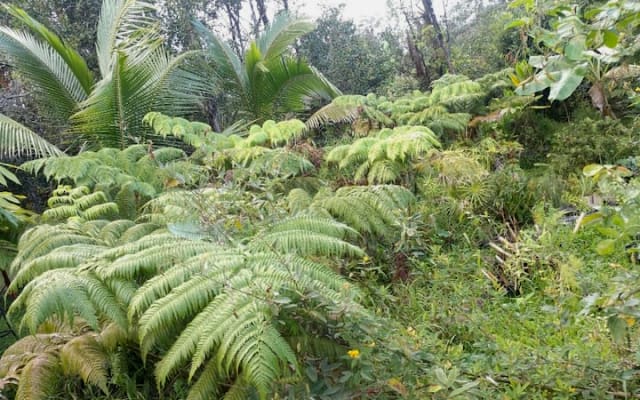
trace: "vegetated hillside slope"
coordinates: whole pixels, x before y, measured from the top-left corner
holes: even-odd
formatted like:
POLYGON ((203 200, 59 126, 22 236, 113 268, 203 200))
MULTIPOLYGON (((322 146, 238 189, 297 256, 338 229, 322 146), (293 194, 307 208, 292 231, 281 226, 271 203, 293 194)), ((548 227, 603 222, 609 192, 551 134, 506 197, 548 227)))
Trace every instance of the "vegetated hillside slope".
MULTIPOLYGON (((1 321, 0 398, 163 399, 620 399, 640 397, 638 374, 638 332, 639 144, 637 38, 640 10, 636 1, 610 2, 585 8, 519 1, 527 16, 512 7, 503 45, 518 47, 519 62, 512 67, 487 73, 493 62, 475 66, 460 51, 475 41, 449 43, 451 51, 424 73, 461 67, 478 74, 440 74, 423 87, 380 89, 368 95, 343 95, 319 72, 286 52, 298 36, 314 28, 307 23, 282 15, 242 53, 206 32, 210 55, 197 61, 213 69, 228 93, 221 105, 243 107, 208 124, 173 115, 163 107, 117 103, 145 116, 131 126, 107 123, 100 132, 70 132, 53 145, 9 117, 0 120, 0 155, 31 155, 35 158, 17 167, 0 163, 0 185, 19 188, 21 174, 36 175, 55 186, 41 215, 25 209, 20 193, 0 192, 0 255, 5 303, 1 321), (513 29, 522 41, 513 45, 513 29)), ((106 1, 102 13, 121 10, 119 25, 103 31, 116 33, 114 64, 104 57, 105 67, 116 77, 119 69, 156 65, 145 47, 155 48, 158 32, 145 3, 106 1), (117 35, 134 31, 132 43, 117 35)), ((7 10, 30 29, 32 37, 3 27, 0 43, 9 56, 25 61, 24 44, 47 42, 49 57, 89 72, 63 42, 19 8, 7 10)), ((87 92, 106 102, 82 103, 68 121, 95 110, 106 122, 123 81, 107 79, 87 92)), ((446 46, 430 21, 424 23, 411 52, 426 51, 428 43, 446 46)), ((203 77, 185 69, 182 76, 204 91, 203 77)), ((29 58, 30 74, 42 73, 47 63, 29 58)), ((496 25, 504 18, 495 11, 477 14, 496 25)), ((163 84, 161 63, 153 86, 163 84)), ((147 86, 132 78, 142 93, 147 86)), ((23 71, 25 83, 34 77, 23 71)))

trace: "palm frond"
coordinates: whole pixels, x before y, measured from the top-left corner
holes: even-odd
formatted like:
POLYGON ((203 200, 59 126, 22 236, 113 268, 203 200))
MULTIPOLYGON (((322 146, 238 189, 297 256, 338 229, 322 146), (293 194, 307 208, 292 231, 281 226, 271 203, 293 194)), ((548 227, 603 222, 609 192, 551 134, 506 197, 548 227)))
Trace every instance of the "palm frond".
POLYGON ((30 33, 16 30, 6 27, 0 27, 0 52, 7 56, 15 68, 27 79, 32 82, 35 90, 47 103, 50 109, 55 112, 55 117, 64 122, 74 111, 79 103, 87 97, 87 92, 72 69, 60 53, 53 47, 47 43, 42 42, 30 33))
POLYGON ((94 91, 80 106, 80 111, 72 116, 73 131, 79 134, 91 135, 105 146, 110 146, 123 149, 127 144, 143 141, 151 132, 143 123, 144 116, 151 111, 164 111, 169 110, 179 113, 192 112, 201 99, 198 94, 207 86, 203 78, 180 68, 195 53, 185 53, 177 57, 170 57, 163 49, 158 48, 137 62, 131 59, 127 53, 119 50, 116 54, 114 63, 108 74, 97 85, 94 91))
POLYGON ((60 55, 74 75, 84 90, 85 94, 89 94, 94 84, 93 76, 87 65, 85 60, 72 48, 65 43, 60 37, 33 18, 23 10, 14 5, 4 4, 4 9, 15 18, 30 28, 33 33, 37 34, 39 38, 50 46, 60 55))
POLYGON ((196 29, 205 40, 207 54, 212 60, 215 66, 216 74, 221 81, 221 86, 224 88, 232 87, 238 90, 245 90, 248 83, 248 77, 245 69, 242 64, 242 60, 238 56, 225 41, 215 35, 200 22, 195 22, 194 25, 196 29))
POLYGON ((0 157, 7 157, 11 158, 18 157, 25 155, 32 157, 45 157, 62 156, 65 154, 55 146, 44 139, 26 127, 15 121, 1 114, 0 115, 0 157))
POLYGON ((102 4, 97 30, 96 50, 100 71, 103 78, 112 75, 112 70, 118 62, 117 52, 127 49, 131 50, 131 46, 150 44, 156 37, 157 23, 150 11, 155 10, 152 5, 146 2, 134 0, 105 0, 102 4), (147 40, 140 40, 141 36, 147 36, 147 40))
POLYGON ((315 27, 313 23, 306 21, 292 18, 286 13, 280 13, 257 41, 258 47, 263 56, 264 60, 268 61, 272 59, 278 58, 300 37, 312 31, 315 27))

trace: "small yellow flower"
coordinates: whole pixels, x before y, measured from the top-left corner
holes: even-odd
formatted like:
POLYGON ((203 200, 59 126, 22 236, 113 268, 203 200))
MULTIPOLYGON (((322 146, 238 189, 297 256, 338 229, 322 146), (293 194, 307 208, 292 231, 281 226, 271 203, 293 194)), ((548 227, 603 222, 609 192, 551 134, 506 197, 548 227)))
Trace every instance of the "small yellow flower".
POLYGON ((640 93, 640 87, 637 87, 633 90, 636 92, 640 93))
POLYGON ((362 259, 362 262, 365 263, 369 263, 371 260, 369 256, 368 255, 364 255, 362 259))
POLYGON ((406 330, 408 335, 412 337, 415 337, 417 334, 416 330, 413 327, 409 326, 406 330))
POLYGON ((634 326, 636 321, 634 317, 630 316, 628 316, 624 318, 626 322, 628 327, 630 327, 634 326))
POLYGON ((353 359, 358 359, 360 356, 360 351, 357 349, 352 349, 347 352, 348 356, 353 359))

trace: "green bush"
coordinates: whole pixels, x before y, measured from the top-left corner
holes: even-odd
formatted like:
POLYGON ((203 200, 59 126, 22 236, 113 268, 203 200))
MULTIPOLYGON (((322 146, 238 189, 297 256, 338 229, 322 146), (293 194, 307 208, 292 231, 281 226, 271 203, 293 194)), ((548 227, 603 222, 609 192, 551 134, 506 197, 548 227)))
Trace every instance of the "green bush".
POLYGON ((555 133, 552 142, 549 160, 554 169, 563 175, 578 171, 588 164, 594 163, 605 164, 613 163, 623 158, 638 154, 640 148, 632 129, 628 128, 620 121, 607 118, 599 120, 587 118, 563 127, 555 133))

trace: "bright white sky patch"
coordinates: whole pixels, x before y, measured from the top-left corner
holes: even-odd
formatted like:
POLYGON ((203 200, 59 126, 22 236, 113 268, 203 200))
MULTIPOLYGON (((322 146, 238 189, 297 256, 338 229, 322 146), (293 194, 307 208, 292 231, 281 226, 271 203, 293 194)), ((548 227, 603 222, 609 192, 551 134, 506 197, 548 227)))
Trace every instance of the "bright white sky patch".
MULTIPOLYGON (((357 23, 362 22, 369 21, 373 19, 378 20, 384 24, 389 17, 389 11, 388 2, 393 8, 394 4, 399 4, 399 1, 389 0, 294 0, 290 2, 291 8, 298 11, 302 15, 314 19, 320 16, 324 7, 334 7, 343 4, 345 5, 343 16, 348 19, 354 19, 357 23)), ((443 8, 443 0, 435 0, 433 1, 436 14, 441 15, 443 8)), ((451 4, 454 0, 448 0, 451 4)))

